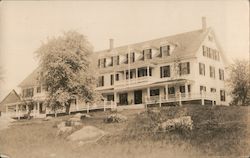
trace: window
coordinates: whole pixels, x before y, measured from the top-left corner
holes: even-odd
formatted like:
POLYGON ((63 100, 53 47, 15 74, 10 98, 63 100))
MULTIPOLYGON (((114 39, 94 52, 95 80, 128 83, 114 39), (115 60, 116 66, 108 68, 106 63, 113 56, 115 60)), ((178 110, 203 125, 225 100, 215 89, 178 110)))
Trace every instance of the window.
POLYGON ((175 88, 173 87, 169 87, 168 90, 168 94, 175 94, 175 88))
POLYGON ((114 95, 107 95, 107 101, 114 101, 114 95))
POLYGON ((206 92, 206 86, 200 86, 200 94, 202 94, 202 92, 206 92))
POLYGON ((98 87, 100 87, 104 86, 104 76, 99 76, 98 79, 98 87))
POLYGON ((202 49, 203 53, 203 56, 210 58, 214 60, 220 61, 218 60, 220 60, 219 53, 216 49, 214 49, 207 47, 203 45, 202 47, 203 51, 202 49))
POLYGON ((126 54, 126 57, 124 58, 126 58, 124 63, 127 64, 128 64, 128 54, 126 54))
POLYGON ((152 49, 147 49, 143 50, 145 58, 146 59, 152 59, 152 49))
POLYGON ((131 53, 130 54, 130 63, 134 63, 135 61, 135 53, 133 52, 131 53))
POLYGON ((200 75, 204 75, 205 77, 205 64, 201 63, 199 63, 199 73, 200 75))
POLYGON ((191 92, 191 85, 188 85, 188 92, 191 92))
POLYGON ((190 74, 190 66, 189 62, 184 62, 186 63, 180 63, 179 66, 179 71, 180 75, 190 74))
POLYGON ((179 89, 180 87, 180 92, 183 93, 185 93, 185 86, 180 86, 179 89))
POLYGON ((37 87, 37 93, 41 93, 41 87, 39 87, 41 86, 37 87))
POLYGON ((110 85, 113 85, 114 83, 114 75, 112 73, 110 76, 110 85))
MULTIPOLYGON (((147 67, 141 67, 143 68, 138 68, 138 77, 148 76, 146 75, 148 75, 147 72, 147 67)), ((149 76, 152 76, 152 70, 150 67, 149 70, 149 76)))
POLYGON ((160 55, 161 57, 165 57, 170 56, 170 46, 168 45, 164 46, 161 46, 160 49, 160 55))
POLYGON ((119 56, 113 56, 113 65, 119 65, 119 56))
POLYGON ((215 78, 215 68, 212 66, 210 66, 210 76, 211 78, 215 78))
POLYGON ((220 80, 224 80, 224 70, 223 69, 219 69, 219 78, 220 80))
POLYGON ((211 41, 213 41, 213 37, 212 36, 208 36, 209 41, 213 42, 211 41))
POLYGON ((210 88, 210 92, 215 93, 216 92, 216 88, 210 88))
POLYGON ((166 77, 170 77, 170 66, 168 65, 169 66, 164 66, 160 67, 160 76, 161 78, 166 77))
POLYGON ((119 74, 116 74, 115 80, 118 81, 119 81, 119 74))
POLYGON ((102 58, 104 59, 99 59, 98 62, 99 68, 105 68, 106 66, 106 58, 102 58))
POLYGON ((225 94, 225 90, 220 90, 220 97, 221 101, 226 101, 225 94))
POLYGON ((48 91, 48 86, 44 85, 42 87, 43 91, 48 91))
POLYGON ((26 97, 33 97, 34 92, 33 94, 34 90, 34 88, 27 88, 29 89, 24 89, 23 92, 23 96, 26 97))
POLYGON ((151 89, 150 92, 150 96, 155 96, 159 95, 160 91, 159 93, 159 89, 151 89))

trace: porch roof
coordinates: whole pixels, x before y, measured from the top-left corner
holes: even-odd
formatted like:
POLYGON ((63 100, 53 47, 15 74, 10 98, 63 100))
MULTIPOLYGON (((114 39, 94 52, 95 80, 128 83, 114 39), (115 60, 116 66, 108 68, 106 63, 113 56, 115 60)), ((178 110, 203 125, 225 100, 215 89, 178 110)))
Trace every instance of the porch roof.
POLYGON ((0 106, 8 105, 21 104, 24 102, 21 100, 21 98, 14 89, 2 100, 2 103, 1 101, 0 106))
MULTIPOLYGON (((131 91, 133 90, 144 89, 149 87, 162 86, 174 84, 179 84, 177 83, 181 84, 186 83, 191 83, 195 82, 193 80, 183 79, 173 79, 175 80, 160 81, 144 85, 137 85, 139 86, 134 85, 130 86, 126 86, 126 87, 113 90, 114 91, 117 92, 131 91)), ((105 93, 107 93, 107 91, 102 91, 105 93)), ((112 90, 110 90, 109 93, 112 92, 112 90)))

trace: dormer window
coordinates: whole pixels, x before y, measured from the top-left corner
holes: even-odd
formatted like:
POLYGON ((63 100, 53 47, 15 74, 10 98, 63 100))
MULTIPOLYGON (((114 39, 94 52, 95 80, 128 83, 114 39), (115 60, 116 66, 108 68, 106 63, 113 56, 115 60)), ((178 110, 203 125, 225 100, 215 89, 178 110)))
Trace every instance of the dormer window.
POLYGON ((143 52, 145 59, 152 59, 152 49, 147 49, 143 50, 143 52))
POLYGON ((105 68, 106 66, 106 58, 101 58, 103 59, 99 59, 98 62, 98 67, 101 68, 105 68))
POLYGON ((170 56, 170 46, 168 45, 164 45, 166 46, 161 46, 160 49, 160 57, 165 57, 170 56))
POLYGON ((125 58, 125 62, 123 63, 128 64, 128 54, 126 54, 125 58))

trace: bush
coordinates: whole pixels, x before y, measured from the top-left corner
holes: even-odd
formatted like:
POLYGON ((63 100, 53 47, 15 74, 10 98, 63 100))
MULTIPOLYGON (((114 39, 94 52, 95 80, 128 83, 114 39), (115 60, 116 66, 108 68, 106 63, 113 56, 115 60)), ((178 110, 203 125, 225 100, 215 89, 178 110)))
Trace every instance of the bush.
POLYGON ((132 140, 143 141, 146 139, 150 139, 156 141, 163 141, 167 143, 176 144, 181 144, 184 142, 188 142, 192 146, 197 147, 200 151, 209 155, 223 156, 228 155, 233 155, 238 156, 247 151, 248 143, 246 139, 247 133, 247 113, 247 109, 243 107, 239 108, 240 107, 209 106, 187 105, 180 107, 170 107, 162 108, 158 110, 149 110, 142 113, 137 116, 128 126, 124 132, 123 141, 132 140), (187 128, 182 128, 183 126, 176 127, 172 130, 162 131, 158 131, 157 128, 162 123, 168 120, 182 117, 184 116, 191 116, 192 121, 193 125, 191 130, 187 128))

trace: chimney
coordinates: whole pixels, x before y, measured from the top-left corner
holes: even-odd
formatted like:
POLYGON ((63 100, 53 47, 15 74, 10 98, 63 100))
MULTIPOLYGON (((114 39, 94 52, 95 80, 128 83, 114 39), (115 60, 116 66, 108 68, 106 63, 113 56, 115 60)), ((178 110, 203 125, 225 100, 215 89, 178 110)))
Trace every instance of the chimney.
POLYGON ((110 38, 112 39, 109 39, 110 43, 110 50, 113 50, 114 46, 114 39, 110 38))
POLYGON ((206 17, 202 17, 202 30, 203 32, 206 31, 207 28, 206 23, 206 17))

